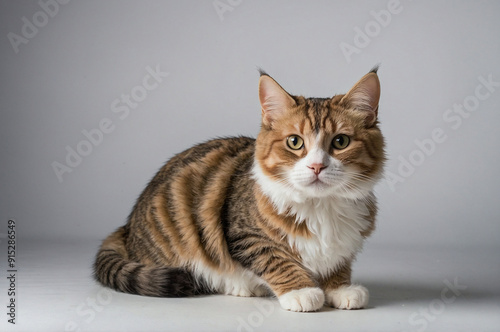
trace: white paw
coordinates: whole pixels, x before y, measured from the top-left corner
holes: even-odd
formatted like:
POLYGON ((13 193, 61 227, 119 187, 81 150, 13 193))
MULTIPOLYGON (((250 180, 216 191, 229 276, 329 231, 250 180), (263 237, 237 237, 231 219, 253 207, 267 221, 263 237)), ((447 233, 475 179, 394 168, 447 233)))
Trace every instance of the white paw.
POLYGON ((347 286, 341 286, 338 288, 327 293, 326 298, 327 304, 336 308, 343 309, 359 309, 365 307, 368 303, 369 297, 369 293, 367 289, 363 286, 359 285, 351 285, 347 286))
POLYGON ((325 299, 324 292, 320 288, 314 287, 315 288, 309 287, 311 288, 304 288, 297 290, 293 290, 280 296, 279 298, 279 302, 282 308, 287 310, 299 312, 303 312, 316 311, 320 309, 324 304, 325 299))
POLYGON ((225 294, 230 295, 244 297, 249 297, 253 296, 252 292, 246 287, 243 287, 238 285, 239 286, 233 286, 228 289, 226 289, 225 294))
POLYGON ((244 297, 255 297, 253 296, 262 297, 272 295, 272 293, 268 287, 264 285, 252 285, 252 286, 247 283, 241 283, 237 284, 230 284, 225 286, 224 294, 229 295, 244 297))

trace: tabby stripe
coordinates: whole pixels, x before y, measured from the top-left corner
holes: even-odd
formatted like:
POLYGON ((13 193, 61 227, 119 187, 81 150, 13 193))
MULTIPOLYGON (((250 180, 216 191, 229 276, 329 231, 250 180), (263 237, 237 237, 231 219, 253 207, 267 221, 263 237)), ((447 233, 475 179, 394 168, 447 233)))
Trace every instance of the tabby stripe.
POLYGON ((140 260, 143 258, 148 257, 150 249, 151 240, 148 234, 147 235, 147 230, 149 227, 147 218, 141 214, 140 218, 143 222, 143 226, 135 225, 132 228, 133 236, 128 244, 129 249, 127 250, 131 252, 130 259, 133 260, 140 260))
POLYGON ((154 257, 154 261, 160 264, 164 264, 169 263, 168 257, 172 256, 168 240, 165 235, 157 227, 158 223, 157 218, 158 214, 157 211, 157 207, 153 205, 150 209, 149 213, 146 217, 149 227, 144 227, 144 231, 150 245, 147 246, 148 256, 154 257))
MULTIPOLYGON (((163 246, 162 247, 163 251, 162 252, 166 263, 172 263, 172 258, 177 256, 175 249, 175 245, 172 244, 172 237, 169 232, 165 228, 165 223, 172 221, 160 220, 162 214, 157 211, 163 207, 155 207, 155 213, 152 217, 151 224, 150 223, 151 228, 149 232, 152 237, 154 232, 155 236, 147 240, 151 244, 148 246, 152 252, 155 250, 155 246, 154 237, 157 237, 162 239, 163 246)), ((168 214, 167 210, 164 212, 168 214)))
POLYGON ((280 289, 282 293, 295 289, 298 289, 303 288, 308 286, 307 283, 302 280, 301 281, 300 275, 292 275, 294 276, 289 276, 285 279, 282 278, 284 277, 276 278, 278 280, 273 280, 272 284, 275 288, 280 289))
POLYGON ((307 120, 309 121, 311 129, 315 128, 314 118, 312 114, 310 114, 310 108, 306 108, 304 111, 304 114, 307 120))
POLYGON ((338 153, 338 157, 340 158, 344 165, 355 162, 356 158, 358 158, 364 149, 360 146, 355 147, 350 149, 342 150, 338 153))
POLYGON ((207 237, 205 228, 207 227, 205 224, 206 222, 203 209, 204 210, 203 206, 208 196, 209 198, 213 193, 208 192, 207 186, 210 181, 208 174, 213 173, 218 165, 207 167, 199 179, 192 179, 197 180, 195 184, 192 184, 193 187, 198 188, 202 188, 201 194, 195 196, 193 200, 194 211, 193 212, 195 225, 198 231, 198 235, 201 244, 203 248, 207 248, 209 239, 207 237))
MULTIPOLYGON (((330 129, 332 134, 338 133, 337 132, 338 128, 339 129, 338 125, 333 119, 329 118, 328 117, 328 122, 330 125, 330 129)), ((331 146, 331 142, 328 142, 329 146, 331 146)))
POLYGON ((315 129, 316 134, 318 134, 320 129, 321 117, 320 105, 320 101, 316 99, 313 99, 313 107, 315 123, 314 129, 315 129))
POLYGON ((103 254, 99 253, 98 257, 97 257, 95 265, 101 270, 104 268, 109 261, 119 256, 116 252, 116 251, 113 250, 113 253, 107 254, 103 254))
POLYGON ((117 249, 107 248, 104 248, 100 249, 97 255, 97 257, 106 257, 113 254, 118 254, 116 250, 117 249))
POLYGON ((171 245, 171 247, 178 257, 179 256, 184 257, 185 255, 183 246, 180 239, 180 231, 177 227, 177 221, 178 217, 176 212, 174 200, 166 199, 165 195, 171 197, 174 195, 173 192, 172 185, 171 185, 164 189, 168 192, 164 195, 156 195, 154 204, 155 204, 157 208, 157 221, 155 224, 159 227, 157 227, 165 237, 169 238, 171 245), (166 203, 167 207, 164 207, 166 203))
POLYGON ((124 290, 125 290, 132 293, 138 293, 138 278, 144 266, 140 264, 139 264, 133 268, 129 273, 127 277, 126 282, 123 286, 124 290))
POLYGON ((118 277, 118 276, 116 272, 116 267, 124 262, 123 258, 119 257, 114 260, 113 261, 108 263, 109 264, 108 266, 106 278, 107 278, 108 285, 113 288, 116 289, 115 282, 118 277))
POLYGON ((171 167, 166 168, 166 175, 171 176, 172 174, 171 170, 182 169, 184 165, 188 165, 194 162, 197 162, 201 159, 205 157, 205 155, 214 150, 219 149, 224 145, 224 139, 218 139, 203 143, 195 146, 178 155, 174 163, 172 163, 172 158, 167 165, 171 164, 171 167))
POLYGON ((333 133, 335 132, 334 130, 334 126, 333 121, 331 117, 331 110, 330 108, 326 108, 326 112, 324 111, 321 123, 322 128, 327 129, 325 130, 330 131, 333 133), (328 120, 329 124, 330 122, 331 128, 327 128, 326 124, 328 120))
POLYGON ((123 259, 122 258, 118 256, 119 257, 114 257, 108 262, 107 263, 107 267, 105 271, 105 276, 104 280, 106 284, 112 286, 113 284, 113 280, 115 276, 113 272, 114 272, 113 269, 116 265, 123 261, 123 259))
POLYGON ((374 161, 378 159, 377 156, 376 152, 374 151, 375 149, 371 141, 370 140, 362 139, 363 144, 366 146, 366 150, 371 159, 374 160, 374 161))
POLYGON ((278 143, 282 143, 283 140, 280 138, 281 139, 276 139, 272 141, 270 141, 267 149, 264 153, 263 157, 262 155, 262 160, 264 160, 268 158, 272 152, 274 148, 274 145, 278 143))
POLYGON ((299 127, 299 132, 302 137, 304 134, 305 121, 303 119, 301 122, 300 120, 299 127))
POLYGON ((121 274, 121 270, 128 264, 130 264, 130 263, 122 259, 119 263, 119 265, 114 268, 113 278, 109 281, 111 281, 112 288, 117 289, 122 289, 119 287, 120 283, 118 280, 118 279, 122 279, 125 277, 121 274))
POLYGON ((114 254, 110 254, 103 256, 101 256, 97 259, 96 264, 100 278, 103 282, 104 284, 108 284, 107 275, 108 277, 109 269, 109 263, 114 260, 120 258, 120 256, 116 253, 114 254))
MULTIPOLYGON (((276 272, 280 272, 286 270, 285 265, 289 266, 290 265, 294 265, 284 260, 274 260, 274 262, 270 262, 266 264, 265 268, 262 272, 262 274, 267 274, 272 275, 276 273, 276 272)), ((268 260, 271 261, 272 259, 268 260)))
POLYGON ((283 286, 291 290, 292 289, 307 287, 308 284, 312 286, 313 283, 311 278, 300 271, 294 271, 286 275, 280 275, 273 278, 273 285, 278 287, 283 286))
POLYGON ((291 287, 289 288, 294 288, 295 285, 300 285, 304 283, 300 281, 309 280, 309 278, 304 278, 304 274, 300 273, 302 271, 294 270, 293 270, 288 273, 283 275, 278 275, 271 279, 276 279, 271 283, 275 286, 281 286, 285 285, 291 287))
POLYGON ((189 175, 184 174, 174 184, 178 186, 177 195, 173 199, 177 204, 176 210, 180 217, 175 220, 181 229, 179 234, 181 243, 185 246, 186 254, 188 259, 196 259, 200 258, 210 265, 214 265, 206 251, 200 244, 200 238, 198 237, 199 231, 196 226, 196 223, 193 219, 193 205, 192 207, 193 196, 190 190, 185 188, 190 188, 191 175, 193 177, 193 169, 189 168, 189 175), (187 253, 188 250, 192 250, 191 254, 187 253), (200 255, 202 257, 195 257, 200 255), (193 258, 193 252, 194 250, 194 257, 193 258))
POLYGON ((262 257, 266 257, 270 252, 272 249, 267 247, 263 247, 257 243, 252 243, 247 249, 249 256, 251 256, 254 261, 258 260, 262 260, 262 257))
POLYGON ((175 191, 175 195, 171 194, 171 200, 174 204, 174 216, 172 224, 176 230, 175 237, 178 237, 179 248, 179 254, 183 257, 189 259, 193 258, 190 249, 195 250, 199 249, 199 240, 193 231, 192 206, 192 196, 187 188, 190 188, 190 184, 188 180, 193 174, 191 166, 187 166, 179 172, 179 174, 173 182, 170 189, 175 191), (190 240, 193 240, 190 246, 190 240))

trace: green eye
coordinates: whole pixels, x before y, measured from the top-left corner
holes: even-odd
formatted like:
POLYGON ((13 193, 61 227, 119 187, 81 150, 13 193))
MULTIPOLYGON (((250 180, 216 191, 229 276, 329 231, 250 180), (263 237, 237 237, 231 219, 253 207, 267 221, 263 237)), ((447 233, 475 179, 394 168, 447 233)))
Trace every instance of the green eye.
POLYGON ((339 150, 344 149, 349 145, 350 141, 350 140, 349 136, 342 134, 340 134, 335 137, 332 142, 332 145, 334 148, 339 150))
POLYGON ((294 150, 298 150, 302 148, 304 144, 304 142, 302 138, 296 135, 292 135, 287 138, 287 143, 288 147, 294 150))

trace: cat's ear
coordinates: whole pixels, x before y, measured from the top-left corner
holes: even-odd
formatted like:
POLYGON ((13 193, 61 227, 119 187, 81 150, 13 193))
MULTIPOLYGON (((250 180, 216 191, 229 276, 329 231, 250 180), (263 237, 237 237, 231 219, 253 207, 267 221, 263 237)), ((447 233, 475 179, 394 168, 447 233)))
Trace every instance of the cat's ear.
POLYGON ((345 103, 350 107, 360 111, 364 113, 366 126, 370 127, 374 125, 377 119, 380 94, 380 84, 377 73, 378 68, 374 68, 371 72, 362 77, 345 95, 341 100, 340 103, 345 103))
POLYGON ((264 126, 272 127, 272 123, 285 113, 292 107, 296 105, 295 101, 275 80, 265 73, 261 71, 261 74, 259 82, 259 96, 262 112, 262 122, 264 126))

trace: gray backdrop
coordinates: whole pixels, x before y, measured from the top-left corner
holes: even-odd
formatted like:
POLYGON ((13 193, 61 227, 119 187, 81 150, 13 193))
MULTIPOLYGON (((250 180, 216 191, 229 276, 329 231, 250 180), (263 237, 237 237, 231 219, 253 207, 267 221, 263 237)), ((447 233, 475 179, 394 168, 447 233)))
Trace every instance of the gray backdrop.
POLYGON ((290 92, 312 96, 328 96, 345 92, 378 62, 382 91, 379 113, 388 151, 387 177, 377 188, 380 205, 378 229, 370 241, 375 244, 414 245, 498 245, 500 180, 498 174, 500 78, 500 1, 243 1, 239 0, 193 1, 0 1, 0 106, 2 117, 0 124, 1 187, 0 218, 4 226, 9 218, 16 218, 19 237, 60 240, 102 238, 124 222, 135 200, 149 180, 168 158, 193 144, 222 135, 257 135, 260 123, 260 110, 257 93, 258 67, 264 68, 290 92))

